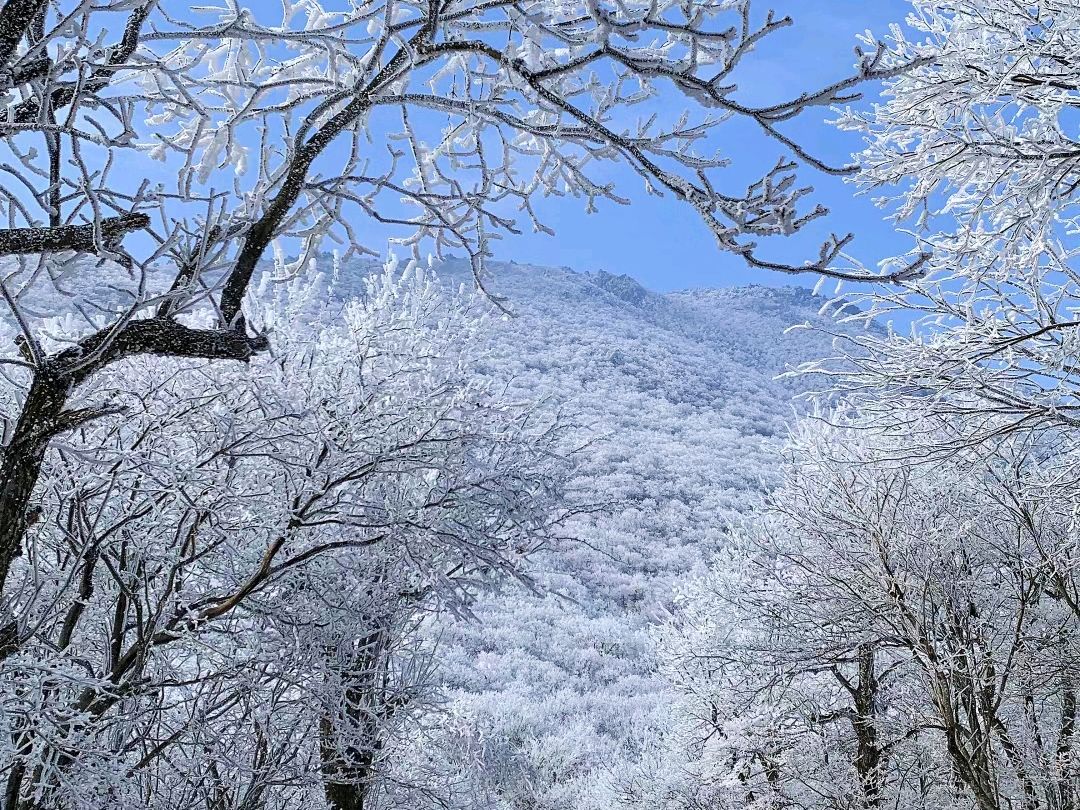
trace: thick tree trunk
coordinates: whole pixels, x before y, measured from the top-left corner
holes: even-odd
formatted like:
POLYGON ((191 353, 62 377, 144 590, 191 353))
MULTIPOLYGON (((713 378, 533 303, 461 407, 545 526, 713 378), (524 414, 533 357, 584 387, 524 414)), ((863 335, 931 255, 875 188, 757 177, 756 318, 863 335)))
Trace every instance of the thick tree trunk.
MULTIPOLYGON (((50 435, 50 427, 56 424, 65 404, 70 386, 65 380, 38 373, 32 382, 22 411, 0 461, 0 594, 4 594, 4 587, 13 562, 21 554, 26 531, 37 518, 32 500, 43 462, 50 435)), ((25 762, 17 756, 11 763, 4 789, 3 810, 31 810, 33 804, 22 797, 23 784, 27 776, 25 762)), ((19 645, 17 621, 6 616, 0 631, 0 659, 12 653, 19 645)), ((28 732, 17 732, 12 742, 15 752, 29 753, 31 739, 28 732)))
MULTIPOLYGON (((37 517, 32 506, 32 498, 40 473, 48 443, 59 423, 71 387, 70 378, 53 376, 46 372, 38 372, 33 379, 23 408, 10 440, 4 449, 0 469, 0 596, 3 592, 13 562, 21 553, 26 531, 37 517)), ((2 630, 6 642, 11 643, 8 637, 9 627, 2 630)))
POLYGON ((19 806, 19 798, 25 773, 25 764, 20 760, 16 760, 11 764, 5 786, 3 810, 18 810, 19 806))
POLYGON ((879 744, 876 721, 878 682, 876 675, 874 644, 864 643, 858 647, 858 663, 859 679, 854 694, 855 712, 853 724, 857 742, 856 769, 863 792, 865 807, 872 809, 880 807, 883 783, 883 751, 879 744))
POLYGON ((324 715, 320 722, 321 736, 322 769, 328 805, 335 810, 364 810, 376 775, 376 759, 382 747, 380 720, 384 720, 393 710, 384 704, 379 686, 383 673, 386 638, 388 622, 376 619, 371 633, 360 642, 358 653, 348 665, 344 675, 348 685, 344 688, 342 714, 336 718, 324 715), (335 721, 342 724, 342 728, 335 727, 335 721))
MULTIPOLYGON (((343 752, 337 744, 337 732, 330 717, 323 717, 321 721, 322 750, 323 762, 322 767, 327 803, 334 810, 364 810, 372 779, 375 753, 377 749, 377 741, 372 739, 371 744, 362 749, 356 746, 346 746, 343 752)), ((374 720, 364 722, 373 737, 377 735, 374 720)))
POLYGON ((1067 676, 1062 691, 1062 701, 1061 718, 1057 749, 1059 792, 1059 805, 1062 810, 1076 810, 1076 799, 1073 782, 1075 775, 1072 750, 1077 714, 1077 696, 1074 681, 1067 676))
POLYGON ((366 783, 360 782, 338 783, 327 781, 325 791, 327 802, 330 808, 334 810, 364 810, 368 787, 366 783))

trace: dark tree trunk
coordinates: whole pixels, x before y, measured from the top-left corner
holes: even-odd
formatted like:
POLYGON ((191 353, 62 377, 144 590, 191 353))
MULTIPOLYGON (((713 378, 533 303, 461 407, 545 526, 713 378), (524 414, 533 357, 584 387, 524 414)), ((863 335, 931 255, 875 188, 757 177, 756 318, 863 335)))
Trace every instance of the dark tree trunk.
POLYGON ((856 769, 864 797, 865 807, 872 809, 880 807, 883 778, 883 752, 879 744, 876 721, 878 684, 876 673, 874 646, 870 643, 862 643, 858 649, 858 667, 859 679, 854 692, 855 711, 853 725, 857 742, 856 769))
POLYGON ((1077 696, 1074 682, 1067 676, 1063 685, 1061 720, 1057 749, 1059 792, 1059 802, 1061 810, 1076 810, 1076 799, 1073 782, 1075 775, 1072 751, 1073 739, 1075 732, 1077 709, 1077 696))
MULTIPOLYGON (((34 377, 18 421, 0 462, 0 595, 3 591, 13 561, 20 555, 26 531, 36 518, 36 510, 32 508, 32 497, 40 473, 48 443, 58 426, 71 387, 70 378, 38 371, 34 377)), ((3 632, 6 638, 11 629, 5 627, 3 632)))
POLYGON ((374 620, 375 628, 361 642, 357 653, 343 674, 347 684, 344 690, 342 716, 324 715, 320 722, 322 767, 327 802, 333 810, 364 810, 376 773, 376 760, 382 745, 380 722, 393 710, 384 704, 382 692, 384 673, 387 624, 386 620, 374 620), (335 726, 335 720, 344 726, 340 729, 335 726))
POLYGON ((370 694, 361 694, 361 690, 350 688, 347 693, 349 721, 359 721, 363 728, 361 738, 368 744, 342 746, 338 744, 338 733, 331 718, 324 716, 320 722, 322 739, 323 771, 327 803, 334 810, 364 810, 374 775, 374 760, 379 747, 377 723, 372 715, 366 712, 363 717, 359 716, 370 699, 370 694))
POLYGON ((326 781, 325 793, 328 805, 335 810, 364 810, 368 789, 368 784, 364 782, 338 782, 326 781))

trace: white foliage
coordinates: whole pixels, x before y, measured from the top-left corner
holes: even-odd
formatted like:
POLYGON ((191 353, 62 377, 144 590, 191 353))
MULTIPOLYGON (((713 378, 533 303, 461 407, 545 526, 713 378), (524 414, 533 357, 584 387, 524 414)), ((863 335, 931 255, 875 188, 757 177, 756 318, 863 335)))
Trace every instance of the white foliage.
POLYGON ((66 807, 191 808, 258 800, 261 807, 323 806, 326 783, 377 796, 388 758, 433 697, 432 647, 420 630, 437 611, 465 611, 477 587, 494 576, 524 576, 522 565, 560 518, 561 439, 558 425, 534 409, 502 400, 471 370, 486 301, 444 294, 430 274, 411 265, 372 277, 361 298, 327 306, 325 276, 303 275, 251 310, 276 331, 275 352, 238 369, 201 361, 136 358, 114 366, 81 395, 124 412, 85 427, 52 447, 41 481, 40 517, 9 579, 9 610, 17 616, 17 639, 0 664, 6 766, 24 769, 21 793, 66 807))

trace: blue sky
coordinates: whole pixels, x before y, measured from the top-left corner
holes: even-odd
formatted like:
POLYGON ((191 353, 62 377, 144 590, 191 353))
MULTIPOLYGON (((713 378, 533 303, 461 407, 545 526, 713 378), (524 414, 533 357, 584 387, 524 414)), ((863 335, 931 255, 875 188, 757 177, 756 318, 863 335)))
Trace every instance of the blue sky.
MULTIPOLYGON (((654 290, 753 284, 814 286, 817 276, 792 276, 748 268, 740 259, 719 251, 711 234, 690 208, 672 198, 659 199, 645 195, 641 179, 629 169, 604 171, 605 179, 616 179, 619 193, 634 200, 630 207, 601 202, 600 212, 586 216, 583 202, 569 198, 536 201, 544 222, 556 230, 554 238, 540 234, 510 235, 492 245, 497 259, 629 274, 654 290)), ((739 76, 737 100, 766 103, 784 100, 851 74, 857 34, 868 29, 883 37, 890 23, 901 22, 910 9, 909 0, 756 0, 755 11, 760 18, 769 7, 794 18, 795 24, 770 36, 746 60, 739 76)), ((831 216, 802 237, 763 244, 760 255, 796 264, 815 256, 824 234, 854 232, 858 236, 850 251, 867 264, 907 251, 908 239, 898 236, 869 198, 856 196, 854 185, 803 167, 799 179, 816 187, 815 199, 832 209, 831 216)), ((714 178, 726 190, 737 193, 785 154, 783 146, 767 139, 750 123, 735 121, 724 124, 716 141, 734 165, 714 178)), ((816 155, 835 165, 846 164, 861 145, 857 135, 840 132, 825 122, 835 116, 829 109, 817 109, 786 125, 784 131, 816 155)), ((352 222, 365 244, 373 249, 395 250, 384 240, 401 233, 361 219, 352 222)), ((686 106, 686 99, 666 87, 672 114, 686 106)), ((164 181, 176 167, 171 163, 150 166, 164 181)), ((524 217, 518 224, 529 227, 524 217)))
MULTIPOLYGON (((815 285, 816 276, 793 277, 748 269, 740 260, 718 251, 711 236, 693 213, 673 199, 656 199, 634 192, 641 182, 629 176, 624 186, 635 200, 632 207, 605 205, 599 213, 587 217, 573 200, 562 200, 546 209, 546 218, 558 233, 554 238, 535 235, 508 237, 495 247, 499 259, 629 274, 654 290, 708 286, 730 286, 750 283, 815 285)), ((745 72, 738 97, 781 99, 851 73, 857 34, 870 28, 878 37, 884 35, 890 22, 901 22, 911 8, 906 0, 775 0, 770 6, 795 18, 795 25, 772 36, 752 58, 753 72, 745 72)), ((801 177, 815 186, 820 200, 833 210, 825 228, 841 233, 852 231, 858 236, 851 251, 867 263, 904 252, 909 242, 895 233, 869 198, 856 196, 852 184, 805 170, 801 177)), ((861 144, 857 136, 839 132, 824 122, 834 116, 825 108, 789 125, 786 132, 833 163, 846 163, 861 144)), ((730 153, 735 159, 748 158, 773 163, 782 153, 782 148, 744 127, 730 129, 730 153)), ((816 240, 788 246, 772 246, 784 258, 792 262, 816 253, 816 240)))

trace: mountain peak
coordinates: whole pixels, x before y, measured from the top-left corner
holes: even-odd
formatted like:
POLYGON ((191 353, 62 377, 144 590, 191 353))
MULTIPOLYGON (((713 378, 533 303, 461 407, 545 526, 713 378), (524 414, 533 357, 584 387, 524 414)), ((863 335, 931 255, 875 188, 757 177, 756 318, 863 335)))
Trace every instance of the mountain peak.
POLYGON ((601 270, 594 273, 586 273, 587 277, 597 286, 622 300, 635 306, 642 306, 650 297, 657 297, 637 281, 627 274, 614 274, 601 270))

